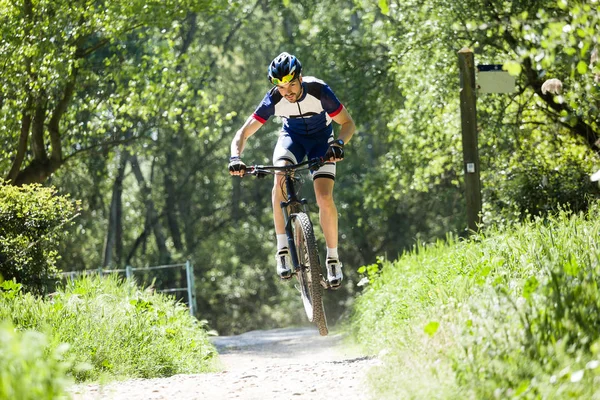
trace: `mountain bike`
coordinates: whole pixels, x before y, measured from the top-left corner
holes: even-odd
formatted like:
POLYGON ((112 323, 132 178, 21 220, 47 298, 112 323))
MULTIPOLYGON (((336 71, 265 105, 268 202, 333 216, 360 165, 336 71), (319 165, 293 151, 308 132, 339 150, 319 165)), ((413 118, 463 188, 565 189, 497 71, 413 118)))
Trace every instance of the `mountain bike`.
POLYGON ((268 175, 283 175, 282 188, 287 200, 280 203, 283 212, 288 245, 293 266, 293 273, 297 279, 305 311, 309 321, 314 323, 318 328, 320 335, 324 336, 328 334, 328 330, 325 312, 322 299, 324 288, 331 288, 323 273, 323 269, 320 262, 313 226, 309 217, 307 199, 299 199, 299 181, 295 173, 301 170, 316 170, 325 164, 323 158, 315 158, 301 163, 282 166, 264 165, 255 165, 247 167, 245 174, 261 177, 268 175))

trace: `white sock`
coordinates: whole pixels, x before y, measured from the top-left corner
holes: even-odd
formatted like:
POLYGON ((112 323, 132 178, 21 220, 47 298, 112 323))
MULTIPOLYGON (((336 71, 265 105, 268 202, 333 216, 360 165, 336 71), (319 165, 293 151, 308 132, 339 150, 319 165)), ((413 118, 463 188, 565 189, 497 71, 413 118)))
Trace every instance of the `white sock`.
POLYGON ((278 234, 276 235, 277 241, 277 249, 279 250, 283 248, 287 248, 288 246, 287 234, 278 234))
POLYGON ((328 259, 332 258, 335 259, 339 259, 338 251, 337 247, 335 248, 327 248, 327 257, 328 259))

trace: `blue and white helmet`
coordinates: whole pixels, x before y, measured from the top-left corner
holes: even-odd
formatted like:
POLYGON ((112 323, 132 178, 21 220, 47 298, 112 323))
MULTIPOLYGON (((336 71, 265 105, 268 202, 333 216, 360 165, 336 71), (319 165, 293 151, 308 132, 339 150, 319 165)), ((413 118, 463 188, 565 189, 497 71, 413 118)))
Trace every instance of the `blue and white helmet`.
POLYGON ((299 60, 295 56, 285 52, 283 52, 274 59, 269 66, 268 71, 268 77, 271 82, 276 85, 279 84, 285 84, 296 78, 301 74, 302 66, 299 60))

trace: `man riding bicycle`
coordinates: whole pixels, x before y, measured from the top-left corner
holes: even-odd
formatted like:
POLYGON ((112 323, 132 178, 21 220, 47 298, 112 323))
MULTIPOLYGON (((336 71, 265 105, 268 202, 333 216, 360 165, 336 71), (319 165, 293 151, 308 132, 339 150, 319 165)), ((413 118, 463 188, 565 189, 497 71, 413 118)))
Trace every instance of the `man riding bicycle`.
MULTIPOLYGON (((243 176, 247 167, 240 158, 247 140, 253 134, 273 115, 281 117, 283 121, 283 126, 274 150, 273 159, 274 165, 295 164, 302 161, 306 155, 310 159, 321 156, 329 162, 312 173, 316 200, 319 207, 319 220, 325 238, 327 249, 326 265, 327 269, 327 279, 332 287, 339 287, 343 278, 338 252, 338 214, 333 198, 333 190, 336 172, 336 163, 344 159, 344 145, 349 142, 355 131, 355 125, 350 115, 326 83, 313 77, 302 77, 302 65, 295 56, 284 52, 275 58, 268 67, 268 78, 274 86, 265 96, 261 103, 236 133, 232 141, 229 171, 231 175, 243 176), (341 125, 338 138, 334 140, 332 120, 341 125)), ((279 204, 285 200, 281 182, 283 177, 276 174, 272 194, 272 202, 274 213, 274 222, 277 240, 277 272, 281 279, 289 279, 292 275, 292 266, 285 232, 284 217, 279 204)))

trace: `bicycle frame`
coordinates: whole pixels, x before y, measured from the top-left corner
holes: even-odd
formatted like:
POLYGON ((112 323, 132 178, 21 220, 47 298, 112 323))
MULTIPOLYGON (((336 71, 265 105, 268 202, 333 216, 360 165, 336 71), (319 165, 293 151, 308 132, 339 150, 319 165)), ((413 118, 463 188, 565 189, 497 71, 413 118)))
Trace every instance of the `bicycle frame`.
POLYGON ((315 158, 297 164, 281 166, 262 166, 258 165, 249 167, 248 173, 258 175, 273 171, 285 173, 285 184, 287 201, 282 201, 280 204, 283 213, 285 226, 286 235, 288 240, 288 246, 293 265, 296 272, 301 268, 298 258, 291 224, 292 222, 290 209, 292 209, 296 206, 308 215, 307 205, 308 203, 306 199, 299 199, 294 182, 293 172, 304 167, 312 170, 317 169, 326 163, 323 158, 315 158))

